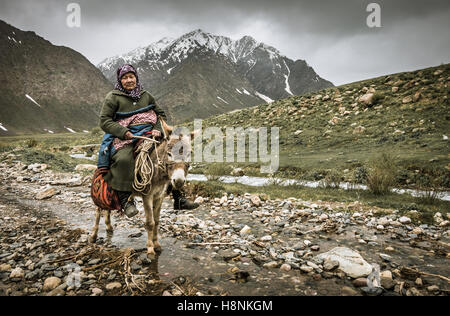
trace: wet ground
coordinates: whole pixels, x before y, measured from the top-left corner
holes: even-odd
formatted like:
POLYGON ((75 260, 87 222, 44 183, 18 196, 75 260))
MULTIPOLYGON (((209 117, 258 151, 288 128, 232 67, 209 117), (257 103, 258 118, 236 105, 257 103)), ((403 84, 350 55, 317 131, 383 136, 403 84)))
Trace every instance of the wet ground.
POLYGON ((381 271, 388 271, 393 275, 384 280, 382 295, 448 295, 450 289, 448 279, 450 275, 448 226, 416 226, 409 222, 401 223, 394 210, 382 210, 355 203, 352 207, 335 202, 305 201, 295 199, 268 201, 253 200, 250 195, 229 196, 221 200, 205 200, 198 209, 191 211, 173 211, 170 199, 166 199, 162 207, 160 239, 164 251, 153 262, 146 259, 144 248, 147 236, 143 223, 142 205, 138 203, 141 213, 131 220, 114 212, 112 219, 114 234, 108 238, 102 219, 97 244, 91 245, 86 241, 94 222, 95 208, 90 200, 88 181, 68 181, 64 184, 54 184, 50 186, 57 193, 44 200, 35 199, 38 193, 49 187, 48 183, 64 183, 58 179, 72 176, 56 174, 48 170, 37 172, 22 170, 23 166, 2 164, 2 181, 0 185, 1 239, 0 264, 4 265, 0 280, 2 295, 45 295, 43 288, 47 279, 55 275, 64 282, 71 274, 63 268, 69 262, 78 264, 86 274, 81 279, 81 287, 63 287, 61 295, 182 295, 375 295, 360 288, 353 279, 338 269, 328 270, 315 257, 336 247, 347 247, 356 251, 369 263, 379 264, 381 271), (55 269, 37 264, 49 254, 53 255, 55 269), (17 266, 25 272, 23 277, 11 278, 11 273, 17 266), (121 285, 118 289, 107 290, 115 281, 121 285), (386 223, 380 227, 379 221, 384 217, 386 223), (77 253, 90 255, 77 257, 77 253))

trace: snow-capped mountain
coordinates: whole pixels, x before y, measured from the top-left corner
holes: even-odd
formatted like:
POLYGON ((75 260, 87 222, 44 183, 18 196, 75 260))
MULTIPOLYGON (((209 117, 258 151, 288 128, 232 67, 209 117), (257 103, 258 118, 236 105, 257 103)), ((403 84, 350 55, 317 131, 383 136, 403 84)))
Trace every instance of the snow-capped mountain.
POLYGON ((138 70, 141 82, 156 98, 161 105, 166 108, 171 119, 176 122, 205 117, 286 97, 329 87, 333 84, 321 78, 302 60, 294 61, 284 56, 276 49, 263 43, 258 42, 250 36, 245 36, 238 40, 233 40, 227 37, 214 35, 200 30, 195 30, 176 39, 166 37, 146 47, 140 47, 126 54, 107 58, 97 66, 111 82, 115 82, 117 68, 124 63, 133 64, 138 70))

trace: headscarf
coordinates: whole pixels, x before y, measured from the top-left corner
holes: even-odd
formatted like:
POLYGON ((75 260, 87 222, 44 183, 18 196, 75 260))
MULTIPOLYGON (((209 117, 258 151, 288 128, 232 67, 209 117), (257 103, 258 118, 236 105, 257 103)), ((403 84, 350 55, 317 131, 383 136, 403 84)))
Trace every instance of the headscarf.
POLYGON ((117 71, 117 81, 115 85, 115 89, 119 90, 129 96, 135 101, 139 100, 141 92, 143 89, 142 85, 139 82, 139 78, 136 70, 132 65, 128 64, 124 64, 124 65, 118 68, 117 71), (136 79, 136 86, 137 87, 132 90, 128 90, 123 87, 121 83, 121 80, 122 76, 130 72, 131 72, 135 75, 136 79))

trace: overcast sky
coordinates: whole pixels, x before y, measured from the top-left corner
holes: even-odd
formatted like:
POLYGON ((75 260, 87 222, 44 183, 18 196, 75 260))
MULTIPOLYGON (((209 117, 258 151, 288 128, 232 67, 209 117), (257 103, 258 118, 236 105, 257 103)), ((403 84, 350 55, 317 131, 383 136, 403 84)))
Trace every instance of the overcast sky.
POLYGON ((127 52, 137 47, 147 45, 167 36, 175 38, 198 28, 213 34, 227 36, 235 40, 247 35, 276 48, 284 55, 292 59, 304 59, 322 77, 338 85, 392 73, 414 70, 450 62, 450 0, 390 0, 386 1, 346 0, 179 0, 89 0, 0 0, 0 19, 20 29, 33 31, 56 45, 63 45, 75 49, 96 65, 105 58, 127 52), (67 5, 73 1, 81 6, 81 28, 71 28, 67 26, 67 5), (366 10, 368 3, 378 3, 381 7, 381 28, 369 28, 365 22, 369 14, 366 10))

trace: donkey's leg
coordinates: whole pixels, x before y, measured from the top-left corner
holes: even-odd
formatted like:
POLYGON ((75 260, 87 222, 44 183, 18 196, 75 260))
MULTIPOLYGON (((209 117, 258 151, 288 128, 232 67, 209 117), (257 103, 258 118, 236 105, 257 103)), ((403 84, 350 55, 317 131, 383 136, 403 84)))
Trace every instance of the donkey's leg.
POLYGON ((163 198, 158 198, 158 199, 154 201, 153 212, 153 219, 154 217, 155 226, 153 232, 153 242, 155 251, 161 252, 162 248, 158 240, 158 236, 160 219, 160 213, 161 207, 163 200, 163 198))
POLYGON ((91 243, 95 243, 97 239, 97 237, 99 226, 100 219, 102 215, 102 210, 99 208, 97 208, 96 213, 96 218, 94 227, 91 235, 89 239, 90 244, 91 243))
POLYGON ((148 196, 143 196, 143 203, 145 211, 145 222, 144 226, 147 232, 147 256, 153 259, 156 257, 156 253, 155 253, 153 241, 152 242, 153 236, 153 231, 155 227, 155 224, 153 216, 153 197, 150 195, 146 195, 148 196))
POLYGON ((105 218, 106 230, 107 234, 112 235, 113 233, 113 228, 111 224, 111 220, 110 216, 111 214, 111 210, 106 210, 105 213, 105 218))

